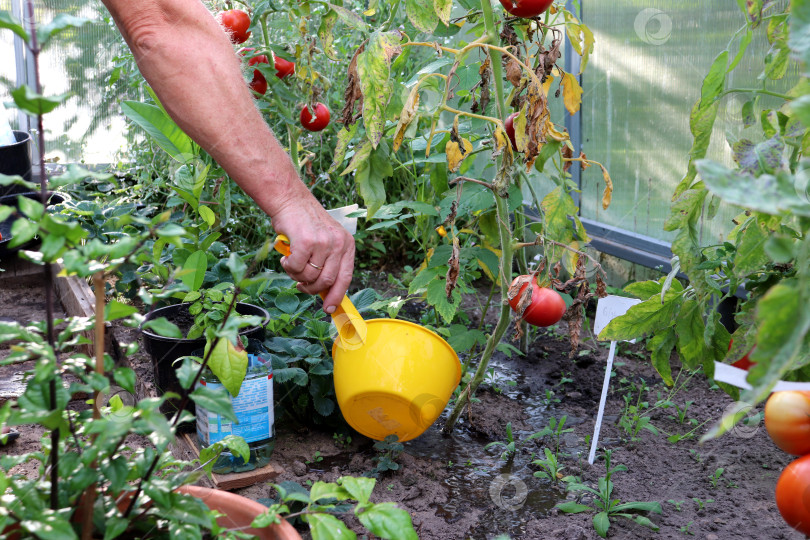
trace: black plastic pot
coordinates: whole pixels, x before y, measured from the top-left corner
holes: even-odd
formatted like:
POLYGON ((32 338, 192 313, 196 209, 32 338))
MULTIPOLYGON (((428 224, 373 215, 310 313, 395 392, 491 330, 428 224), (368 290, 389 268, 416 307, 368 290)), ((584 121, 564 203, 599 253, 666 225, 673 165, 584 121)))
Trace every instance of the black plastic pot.
MULTIPOLYGON (((144 328, 143 333, 144 346, 152 359, 155 386, 160 395, 170 391, 180 394, 182 390, 176 375, 174 363, 180 357, 192 355, 205 347, 205 338, 192 339, 163 337, 144 328)), ((266 310, 258 306, 246 303, 237 303, 235 307, 236 312, 241 315, 254 315, 263 317, 263 322, 259 326, 243 328, 238 335, 263 342, 265 334, 264 328, 269 321, 270 315, 266 310)), ((147 321, 163 317, 170 320, 174 315, 188 310, 190 303, 183 303, 156 309, 147 316, 147 321)), ((160 409, 166 414, 173 414, 179 405, 179 400, 169 400, 160 409)), ((185 409, 193 414, 195 410, 191 401, 185 409)))
MULTIPOLYGON (((0 239, 0 261, 22 249, 26 249, 36 244, 39 240, 35 238, 18 246, 12 247, 8 247, 12 239, 11 232, 11 228, 15 220, 19 219, 20 215, 13 215, 4 221, 0 222, 0 235, 2 235, 2 239, 0 239)), ((40 193, 36 192, 28 192, 15 194, 0 196, 0 205, 18 207, 19 197, 20 195, 37 201, 41 200, 40 193)), ((64 203, 67 196, 57 193, 49 193, 48 206, 64 203)))
MULTIPOLYGON (((31 181, 32 177, 31 150, 31 137, 27 132, 21 131, 13 131, 17 141, 15 144, 0 146, 0 173, 7 175, 20 175, 27 181, 31 181)), ((0 186, 0 196, 24 192, 29 190, 21 186, 13 185, 9 186, 0 186)))

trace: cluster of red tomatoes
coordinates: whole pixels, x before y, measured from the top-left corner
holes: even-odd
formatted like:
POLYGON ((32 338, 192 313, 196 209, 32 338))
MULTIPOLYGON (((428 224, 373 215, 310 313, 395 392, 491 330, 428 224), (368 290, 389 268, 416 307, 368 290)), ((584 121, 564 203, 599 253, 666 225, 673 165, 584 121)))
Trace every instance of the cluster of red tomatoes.
POLYGON ((779 448, 788 453, 800 457, 789 464, 784 470, 777 481, 775 497, 778 509, 786 523, 805 535, 810 536, 810 391, 782 391, 773 393, 765 405, 765 426, 772 440, 779 448))
MULTIPOLYGON (((216 18, 228 34, 232 43, 241 44, 248 40, 251 34, 248 29, 251 23, 250 16, 244 11, 237 9, 231 9, 218 14, 216 18)), ((314 111, 310 111, 306 105, 301 109, 299 119, 303 127, 310 131, 321 131, 328 125, 330 118, 330 111, 323 103, 317 103, 314 111)), ((274 66, 276 70, 275 76, 282 80, 295 72, 295 63, 274 55, 274 66)), ((269 84, 260 70, 254 69, 252 79, 249 86, 256 95, 265 95, 269 84)), ((270 65, 267 55, 254 55, 249 56, 248 65, 252 66, 263 63, 270 65)), ((241 50, 241 54, 247 57, 256 49, 248 47, 241 50)))
POLYGON ((524 282, 517 293, 509 301, 511 308, 516 311, 521 297, 530 283, 532 288, 531 301, 522 313, 522 319, 535 326, 546 327, 557 323, 562 317, 566 310, 566 303, 559 293, 550 288, 542 287, 538 285, 536 276, 519 276, 512 281, 512 287, 516 286, 519 280, 524 282))

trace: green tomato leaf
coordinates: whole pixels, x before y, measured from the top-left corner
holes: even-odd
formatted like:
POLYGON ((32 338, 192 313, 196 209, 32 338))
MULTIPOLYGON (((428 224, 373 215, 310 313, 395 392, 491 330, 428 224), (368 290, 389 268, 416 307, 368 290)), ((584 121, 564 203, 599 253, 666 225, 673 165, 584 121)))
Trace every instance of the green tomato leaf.
POLYGON ((666 293, 663 304, 659 296, 654 296, 648 300, 630 307, 625 314, 612 320, 599 335, 599 340, 618 341, 635 339, 671 326, 680 307, 682 297, 679 292, 671 290, 666 293))
POLYGON ((383 32, 379 30, 371 35, 364 51, 357 58, 357 68, 360 80, 360 85, 363 96, 363 115, 367 136, 373 147, 377 146, 383 135, 386 118, 385 111, 389 100, 392 94, 392 84, 390 80, 390 65, 393 58, 401 52, 401 35, 397 32, 383 32))
POLYGON ((362 32, 366 31, 368 28, 367 24, 363 21, 362 17, 354 12, 344 7, 328 3, 327 6, 339 17, 342 22, 354 30, 362 32))
MULTIPOLYGON (((221 382, 233 397, 237 397, 240 391, 241 385, 246 375, 248 363, 248 353, 242 348, 237 349, 229 339, 225 338, 220 338, 217 342, 213 350, 210 354, 208 366, 221 382)), ((209 350, 212 342, 208 341, 205 347, 205 355, 209 355, 209 350)))
MULTIPOLYGON (((363 525, 375 535, 383 539, 398 540, 418 540, 418 536, 414 530, 410 515, 404 510, 397 507, 395 503, 389 502, 370 505, 361 512, 356 511, 356 515, 363 525)), ((361 510, 362 506, 358 506, 357 510, 361 510)))
MULTIPOLYGON (((332 60, 338 60, 337 52, 334 47, 334 38, 333 31, 337 21, 338 16, 335 10, 331 10, 324 16, 322 18, 317 32, 325 55, 332 60)), ((344 131, 345 127, 340 130, 344 131)))
POLYGON ((410 21, 418 31, 428 33, 432 33, 435 29, 439 21, 439 18, 434 7, 434 0, 406 0, 406 13, 410 21))

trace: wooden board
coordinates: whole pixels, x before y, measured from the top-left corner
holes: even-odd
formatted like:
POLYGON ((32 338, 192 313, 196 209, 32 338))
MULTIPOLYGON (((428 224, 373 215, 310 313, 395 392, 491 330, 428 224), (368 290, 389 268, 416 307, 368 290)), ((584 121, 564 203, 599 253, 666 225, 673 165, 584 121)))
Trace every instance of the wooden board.
MULTIPOLYGON (((59 276, 60 272, 64 269, 61 264, 53 264, 52 269, 55 291, 57 298, 64 308, 66 313, 70 317, 93 317, 95 313, 95 298, 92 290, 85 280, 76 276, 59 276)), ((91 329, 82 333, 91 343, 78 346, 79 351, 91 356, 95 353, 93 344, 95 340, 94 331, 91 329)))
MULTIPOLYGON (((271 463, 264 467, 250 471, 238 473, 224 474, 212 474, 212 483, 217 489, 228 490, 232 490, 247 487, 262 482, 274 479, 284 471, 279 465, 271 463)), ((196 435, 185 433, 177 436, 173 450, 173 454, 178 458, 187 459, 189 454, 195 458, 199 458, 199 449, 197 445, 196 435)))

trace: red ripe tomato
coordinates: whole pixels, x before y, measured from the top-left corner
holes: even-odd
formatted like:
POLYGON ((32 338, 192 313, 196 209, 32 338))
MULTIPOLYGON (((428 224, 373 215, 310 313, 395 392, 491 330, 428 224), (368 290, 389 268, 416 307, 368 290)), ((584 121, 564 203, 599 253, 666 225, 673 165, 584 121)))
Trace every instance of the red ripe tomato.
POLYGON ((552 4, 554 0, 500 0, 500 2, 506 11, 515 16, 527 18, 537 16, 546 11, 552 4))
MULTIPOLYGON (((531 280, 532 290, 532 296, 530 305, 525 310, 521 318, 530 324, 543 327, 550 326, 558 322, 562 317, 566 310, 566 306, 565 302, 559 293, 549 288, 540 287, 535 276, 531 280)), ((516 312, 521 295, 528 285, 528 283, 524 283, 521 287, 519 293, 509 301, 510 305, 516 312)), ((522 278, 527 278, 530 276, 520 276, 512 281, 513 287, 517 281, 522 278)))
POLYGON ((519 114, 519 112, 515 112, 508 116, 504 123, 505 130, 508 137, 511 143, 513 150, 517 151, 517 146, 515 136, 514 120, 519 114))
POLYGON ((228 34, 232 43, 239 44, 243 43, 249 38, 251 34, 248 30, 251 22, 248 14, 242 10, 236 9, 232 9, 221 13, 216 17, 228 34))
POLYGON ((777 481, 775 498, 779 510, 786 523, 806 536, 810 536, 810 455, 806 455, 791 462, 784 470, 777 481))
MULTIPOLYGON (((253 77, 249 85, 251 89, 259 94, 265 94, 268 86, 266 79, 258 69, 254 69, 253 73, 253 77)), ((260 55, 254 57, 249 60, 248 65, 254 65, 260 63, 270 64, 268 58, 264 55, 260 55)))
POLYGON ((323 130, 328 125, 330 118, 330 111, 323 103, 317 103, 315 107, 315 115, 313 116, 308 107, 305 104, 300 113, 300 123, 307 130, 315 132, 323 130))
POLYGON ((766 403, 764 416, 766 429, 772 440, 779 448, 788 453, 799 456, 810 454, 810 391, 780 391, 772 394, 766 403))
POLYGON ((275 56, 275 62, 274 66, 276 69, 276 77, 282 79, 294 73, 295 67, 295 63, 288 61, 284 59, 279 56, 275 56))

